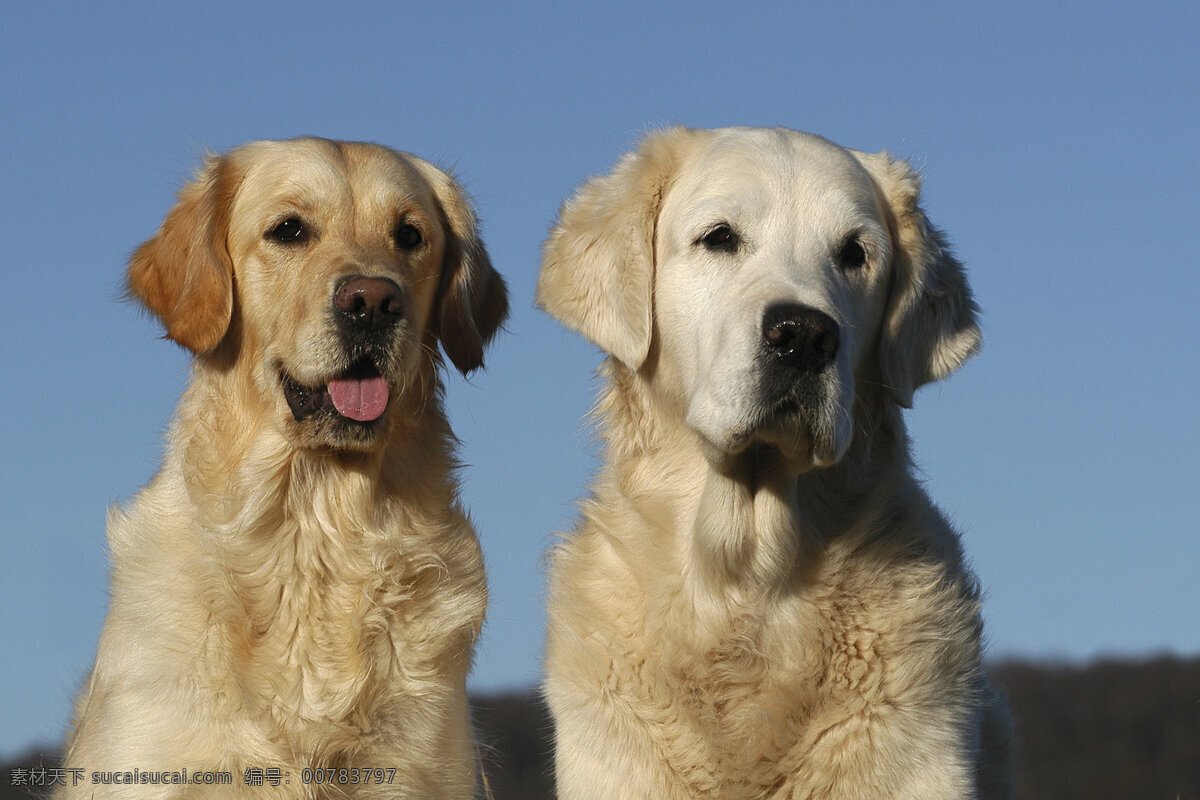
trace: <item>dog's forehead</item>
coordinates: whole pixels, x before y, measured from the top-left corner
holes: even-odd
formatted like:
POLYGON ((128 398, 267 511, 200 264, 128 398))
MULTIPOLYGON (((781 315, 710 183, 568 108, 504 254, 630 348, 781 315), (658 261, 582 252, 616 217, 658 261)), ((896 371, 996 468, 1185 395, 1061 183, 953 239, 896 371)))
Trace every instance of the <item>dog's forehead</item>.
POLYGON ((235 217, 239 210, 262 206, 264 212, 274 205, 284 204, 308 207, 336 206, 344 209, 379 210, 386 212, 406 204, 432 207, 430 186, 406 156, 378 145, 338 142, 320 139, 256 142, 241 148, 236 155, 244 167, 244 177, 235 202, 235 217))
POLYGON ((716 213, 723 207, 733 214, 741 212, 758 213, 768 210, 791 217, 811 218, 815 215, 855 216, 875 214, 878 199, 871 177, 851 152, 818 136, 784 129, 755 129, 735 128, 716 130, 707 144, 696 151, 678 175, 671 192, 684 215, 716 213))
POLYGON ((359 198, 371 198, 386 201, 399 197, 410 202, 432 205, 433 190, 425 176, 417 166, 420 159, 406 153, 401 153, 379 145, 349 142, 339 144, 347 164, 348 180, 359 198))

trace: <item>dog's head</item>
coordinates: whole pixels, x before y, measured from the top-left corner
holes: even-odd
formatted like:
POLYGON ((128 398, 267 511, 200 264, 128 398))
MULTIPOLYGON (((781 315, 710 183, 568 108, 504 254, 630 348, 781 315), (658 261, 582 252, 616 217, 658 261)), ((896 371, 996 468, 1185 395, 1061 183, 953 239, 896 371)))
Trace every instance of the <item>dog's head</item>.
POLYGON ((263 401, 297 446, 371 450, 383 440, 388 418, 438 341, 451 361, 465 373, 482 365, 484 347, 507 314, 507 291, 480 242, 473 212, 461 187, 447 174, 414 156, 367 144, 303 139, 252 143, 208 160, 185 188, 157 234, 134 252, 128 274, 130 291, 165 323, 168 336, 204 359, 233 358, 234 368, 245 370, 263 401))
POLYGON ((837 463, 852 441, 855 396, 883 385, 890 400, 908 408, 917 387, 950 373, 978 348, 980 336, 965 274, 918 206, 919 179, 909 166, 886 155, 852 152, 818 137, 784 129, 670 130, 650 135, 608 175, 590 180, 564 206, 545 248, 537 300, 544 309, 643 376, 700 437, 710 458, 726 458, 757 444, 777 448, 794 471, 837 463))

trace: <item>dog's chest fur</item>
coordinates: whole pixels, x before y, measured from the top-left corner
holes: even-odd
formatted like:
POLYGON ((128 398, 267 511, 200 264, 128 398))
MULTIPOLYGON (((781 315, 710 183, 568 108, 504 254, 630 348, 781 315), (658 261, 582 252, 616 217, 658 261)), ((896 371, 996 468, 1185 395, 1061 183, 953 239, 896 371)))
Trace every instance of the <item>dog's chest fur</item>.
POLYGON ((481 570, 450 563, 436 540, 442 526, 418 514, 391 515, 392 531, 376 527, 368 510, 381 499, 346 491, 346 480, 338 481, 336 493, 318 477, 308 484, 294 476, 278 520, 262 519, 263 530, 244 530, 231 549, 243 556, 240 571, 232 573, 225 626, 235 640, 235 674, 243 677, 245 694, 283 731, 308 731, 327 748, 331 728, 343 729, 348 744, 372 729, 369 713, 387 705, 394 698, 445 679, 434 672, 450 650, 467 650, 481 623, 484 602, 481 570))
POLYGON ((362 540, 362 532, 328 530, 310 520, 285 520, 271 535, 270 545, 257 554, 260 569, 236 577, 227 626, 235 640, 235 673, 245 677, 244 692, 282 729, 347 726, 366 729, 370 722, 355 711, 373 706, 370 697, 392 680, 398 664, 392 650, 391 629, 402 613, 403 601, 412 599, 408 566, 396 553, 377 566, 359 547, 346 547, 334 537, 362 540))
POLYGON ((330 760, 368 745, 402 704, 417 696, 445 701, 446 685, 466 672, 471 647, 481 626, 486 604, 482 559, 475 536, 453 497, 448 446, 436 425, 434 432, 405 443, 426 453, 419 470, 403 457, 371 464, 342 463, 322 453, 298 453, 261 430, 242 430, 241 447, 216 449, 204 435, 176 443, 160 476, 139 498, 127 519, 120 514, 111 532, 118 573, 129 560, 120 552, 128 546, 160 552, 157 573, 129 577, 129 593, 173 598, 174 612, 149 624, 163 626, 162 645, 192 653, 197 688, 218 714, 249 721, 263 747, 330 760), (166 541, 144 540, 143 531, 179 531, 166 541))
MULTIPOLYGON (((786 589, 700 588, 679 577, 688 571, 667 560, 642 559, 637 567, 656 573, 648 585, 611 546, 592 541, 583 575, 582 549, 565 548, 556 567, 571 586, 591 586, 587 627, 595 631, 590 645, 606 653, 609 673, 595 676, 606 695, 635 718, 691 796, 731 799, 783 796, 812 770, 811 758, 840 737, 866 736, 880 717, 955 685, 968 695, 972 653, 941 655, 927 643, 958 636, 977 624, 973 586, 959 582, 936 556, 921 552, 901 529, 891 538, 853 532, 827 545, 786 589), (913 674, 927 676, 914 686, 913 674)), ((624 529, 628 541, 649 540, 630 515, 584 527, 589 535, 603 529, 624 529)), ((960 709, 940 709, 939 727, 958 725, 960 709)))

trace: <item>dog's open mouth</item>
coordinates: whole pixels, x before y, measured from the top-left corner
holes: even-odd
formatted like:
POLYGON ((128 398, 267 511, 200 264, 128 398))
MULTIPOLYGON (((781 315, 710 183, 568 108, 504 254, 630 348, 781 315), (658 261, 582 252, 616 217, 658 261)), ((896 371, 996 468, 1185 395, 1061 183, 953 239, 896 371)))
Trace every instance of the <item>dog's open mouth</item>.
POLYGON ((301 384, 281 369, 280 376, 285 398, 296 422, 300 422, 324 411, 360 423, 371 423, 383 416, 390 397, 390 389, 387 382, 373 362, 365 359, 356 363, 339 376, 329 380, 326 385, 313 387, 301 384))

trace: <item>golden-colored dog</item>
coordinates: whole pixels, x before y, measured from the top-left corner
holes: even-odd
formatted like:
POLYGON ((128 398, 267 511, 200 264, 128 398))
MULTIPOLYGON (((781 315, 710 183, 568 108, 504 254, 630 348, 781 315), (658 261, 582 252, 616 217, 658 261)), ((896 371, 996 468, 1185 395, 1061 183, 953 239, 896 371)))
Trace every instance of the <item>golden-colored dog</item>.
POLYGON ((966 277, 918 206, 919 180, 908 166, 885 155, 849 151, 814 136, 781 129, 673 130, 651 135, 609 175, 588 181, 565 207, 546 245, 537 298, 543 308, 608 352, 605 387, 596 411, 607 457, 576 530, 552 553, 546 691, 556 723, 559 798, 656 799, 956 800, 1006 795, 1007 715, 981 674, 979 597, 955 533, 913 477, 902 413, 918 387, 952 372, 977 348, 980 336, 966 277))
POLYGON ((127 508, 110 513, 111 605, 93 670, 79 700, 65 765, 83 770, 81 782, 63 794, 87 797, 245 796, 467 798, 476 786, 465 680, 487 602, 479 542, 456 498, 454 440, 443 411, 437 344, 463 373, 481 366, 484 347, 507 314, 507 290, 485 254, 468 200, 451 176, 415 157, 373 145, 303 139, 249 144, 207 161, 154 236, 135 252, 129 267, 130 292, 163 320, 169 337, 195 353, 191 378, 170 427, 163 467, 127 508), (232 784, 211 785, 205 772, 232 773, 232 784))

